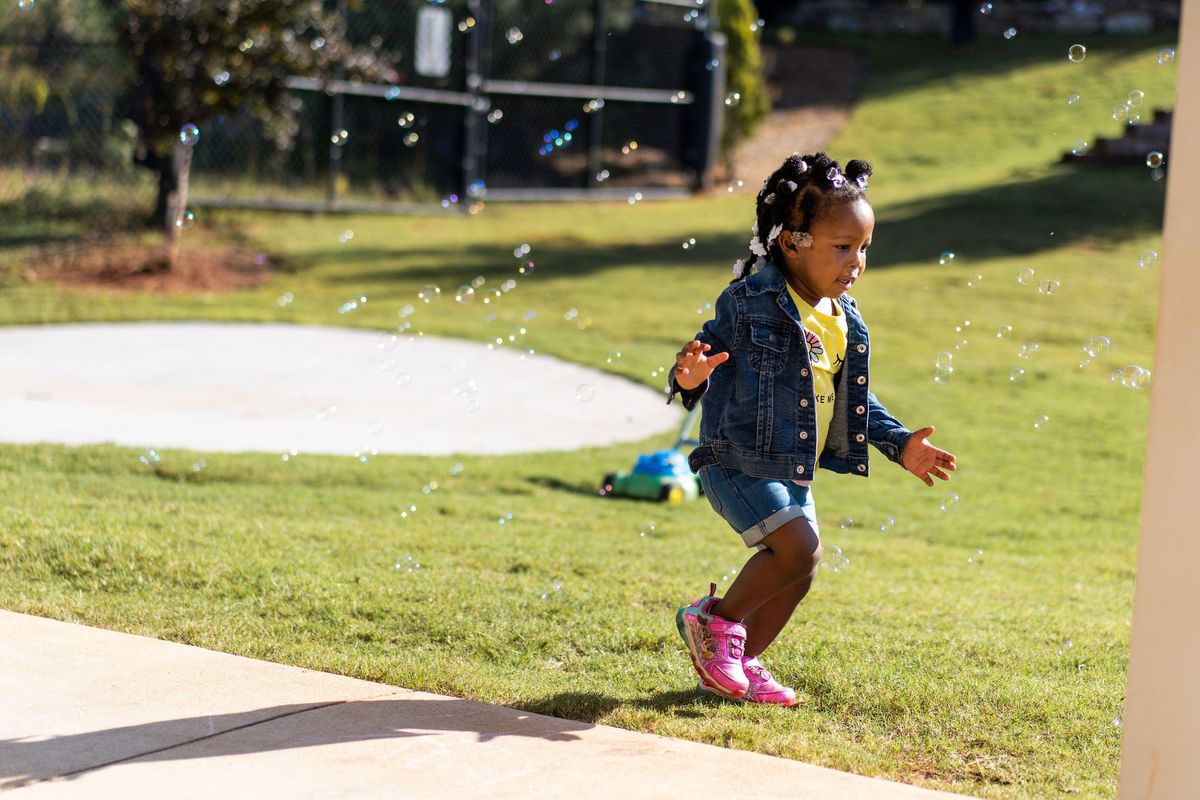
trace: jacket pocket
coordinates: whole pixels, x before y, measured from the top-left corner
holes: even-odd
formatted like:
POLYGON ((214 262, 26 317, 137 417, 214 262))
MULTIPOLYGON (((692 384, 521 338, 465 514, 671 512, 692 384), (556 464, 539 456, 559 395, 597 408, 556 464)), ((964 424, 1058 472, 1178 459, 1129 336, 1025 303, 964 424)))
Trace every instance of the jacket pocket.
POLYGON ((780 371, 786 363, 790 342, 795 334, 787 325, 767 318, 757 318, 751 317, 748 323, 750 331, 750 363, 755 371, 766 373, 775 373, 780 371))

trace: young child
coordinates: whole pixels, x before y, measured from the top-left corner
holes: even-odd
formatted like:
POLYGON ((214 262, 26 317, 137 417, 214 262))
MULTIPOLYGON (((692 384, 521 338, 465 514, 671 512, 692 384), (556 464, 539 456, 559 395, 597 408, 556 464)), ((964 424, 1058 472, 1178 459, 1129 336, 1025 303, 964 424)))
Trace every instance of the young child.
POLYGON ((875 219, 866 195, 871 166, 867 161, 849 160, 844 171, 822 151, 814 155, 793 154, 764 183, 757 199, 750 258, 734 264, 734 280, 717 298, 714 317, 677 355, 668 403, 678 392, 689 411, 703 398, 700 444, 688 457, 714 510, 740 535, 746 546, 757 548, 721 599, 712 583, 709 594, 678 610, 676 621, 700 678, 698 689, 729 698, 788 706, 796 704, 795 690, 777 683, 757 659, 776 638, 812 585, 821 553, 812 483, 818 466, 827 471, 868 476, 868 443, 929 485, 956 469, 955 456, 928 443, 933 426, 911 432, 892 416, 868 388, 870 345, 865 324, 848 289, 863 276, 875 219))

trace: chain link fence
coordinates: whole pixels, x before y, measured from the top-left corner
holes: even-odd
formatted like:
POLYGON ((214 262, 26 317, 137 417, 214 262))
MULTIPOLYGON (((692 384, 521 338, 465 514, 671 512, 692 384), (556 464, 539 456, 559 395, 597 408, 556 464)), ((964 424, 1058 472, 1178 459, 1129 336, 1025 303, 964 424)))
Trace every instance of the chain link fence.
MULTIPOLYGON (((701 185, 716 159, 722 89, 721 41, 707 0, 341 0, 335 3, 347 38, 355 45, 389 53, 397 80, 384 85, 330 78, 289 78, 289 89, 300 102, 298 133, 288 148, 279 147, 249 114, 231 113, 208 122, 193 155, 189 205, 327 210, 402 210, 446 207, 467 209, 485 200, 684 193, 701 185)), ((0 248, 0 255, 138 229, 152 216, 157 182, 152 172, 135 164, 138 135, 127 106, 137 77, 130 57, 117 42, 109 15, 92 0, 10 0, 0 11, 0 248)))

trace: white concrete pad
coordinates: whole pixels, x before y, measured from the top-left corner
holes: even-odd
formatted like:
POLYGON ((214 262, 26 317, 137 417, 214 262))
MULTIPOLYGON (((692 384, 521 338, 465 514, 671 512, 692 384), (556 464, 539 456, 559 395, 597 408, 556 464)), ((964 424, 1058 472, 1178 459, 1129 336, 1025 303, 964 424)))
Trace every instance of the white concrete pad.
POLYGON ((48 442, 74 445, 109 442, 127 446, 223 451, 299 452, 350 455, 361 450, 398 454, 504 453, 572 449, 635 440, 679 426, 682 412, 658 393, 624 379, 550 357, 509 347, 487 350, 484 344, 433 337, 408 337, 320 326, 190 323, 81 324, 0 329, 0 441, 20 443, 48 442))
POLYGON ((839 772, 779 758, 573 721, 227 655, 193 647, 0 611, 0 784, 16 798, 202 798, 225 797, 348 798, 364 797, 514 800, 546 798, 596 799, 730 796, 795 800, 931 800, 958 796, 839 772))

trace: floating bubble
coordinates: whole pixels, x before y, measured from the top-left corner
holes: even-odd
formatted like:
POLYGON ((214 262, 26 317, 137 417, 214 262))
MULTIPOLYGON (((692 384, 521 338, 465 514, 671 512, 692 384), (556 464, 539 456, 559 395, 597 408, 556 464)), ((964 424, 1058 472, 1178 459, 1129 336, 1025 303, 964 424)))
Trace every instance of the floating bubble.
POLYGON ((405 135, 402 140, 404 145, 411 148, 416 146, 421 138, 418 133, 414 131, 405 135))
POLYGON ((1015 27, 1010 27, 1003 32, 1003 37, 1007 40, 1011 40, 1016 36, 1018 32, 1015 27))
POLYGON ((1083 345, 1083 349, 1091 358, 1097 358, 1109 352, 1111 348, 1111 342, 1109 338, 1104 336, 1097 336, 1087 339, 1083 345))
POLYGON ((454 476, 461 474, 464 468, 461 463, 455 463, 449 470, 449 475, 454 476))
POLYGON ((1045 415, 1039 415, 1034 418, 1033 425, 1034 429, 1042 429, 1047 425, 1049 421, 1049 417, 1045 415))
POLYGON ((944 495, 940 502, 940 507, 942 511, 949 512, 955 510, 959 503, 959 496, 955 493, 951 492, 944 495))
POLYGON ((1140 90, 1134 89, 1129 92, 1127 96, 1127 105, 1131 108, 1139 107, 1143 103, 1145 96, 1144 92, 1140 90))
POLYGON ((1085 60, 1087 53, 1086 47, 1081 44, 1072 44, 1068 50, 1068 59, 1074 63, 1079 63, 1085 60))
POLYGON ((879 528, 879 532, 889 532, 894 529, 896 521, 895 521, 894 517, 888 516, 881 521, 879 528))
POLYGON ((504 116, 504 112, 499 109, 493 109, 488 113, 486 118, 489 123, 495 124, 502 120, 504 116))
POLYGON ((729 107, 735 107, 741 103, 741 96, 739 92, 732 92, 727 94, 724 101, 725 105, 729 107))
POLYGON ((1027 342, 1022 344, 1018 351, 1017 355, 1018 357, 1027 359, 1029 358, 1038 351, 1039 347, 1038 343, 1034 342, 1027 342))
POLYGON ((371 447, 361 447, 354 452, 354 457, 358 459, 361 463, 366 463, 371 458, 378 455, 378 449, 371 447))
POLYGON ((562 586, 560 583, 556 582, 551 584, 548 590, 540 595, 540 598, 544 600, 552 600, 557 599, 558 594, 562 591, 562 586))
POLYGON ((1022 285, 1032 285, 1036 274, 1034 269, 1030 267, 1024 267, 1019 269, 1017 275, 1017 282, 1022 285))
POLYGON ((1089 149, 1089 143, 1085 140, 1079 140, 1074 143, 1071 151, 1074 156, 1079 157, 1085 156, 1089 149))
POLYGON ((609 170, 605 169, 596 174, 596 182, 603 182, 609 178, 610 174, 609 170))
POLYGON ((564 320, 571 321, 575 319, 578 315, 578 310, 575 308, 570 308, 564 314, 564 320))
POLYGON ((605 100, 601 98, 589 100, 583 107, 584 113, 592 113, 605 107, 605 100))
POLYGON ((161 459, 154 448, 139 456, 139 462, 145 466, 153 468, 160 463, 161 459))
POLYGON ((439 485, 437 481, 431 481, 422 486, 422 494, 427 495, 431 494, 434 491, 436 491, 439 485))
POLYGON ((954 371, 952 367, 947 366, 943 367, 935 367, 934 381, 938 383, 947 383, 951 378, 954 371))
POLYGON ((195 224, 195 218, 194 213, 190 210, 185 210, 180 214, 176 220, 176 227, 182 230, 189 230, 193 228, 195 224))
POLYGON ((1081 95, 1072 93, 1074 94, 1069 95, 1067 99, 1067 104, 1070 106, 1077 106, 1081 101, 1081 95))
POLYGON ((1165 176, 1165 170, 1161 167, 1156 167, 1151 170, 1151 176, 1152 180, 1156 181, 1161 181, 1165 176))
POLYGON ((503 526, 514 518, 511 512, 508 512, 498 518, 498 524, 503 526))
POLYGON ((1145 161, 1147 167, 1152 168, 1157 168, 1162 166, 1165 160, 1163 154, 1159 151, 1152 151, 1147 154, 1145 161))
POLYGON ((853 518, 846 517, 842 519, 840 523, 840 528, 844 530, 848 530, 853 528, 855 523, 853 518))
POLYGON ((35 0, 18 0, 18 8, 22 10, 31 10, 35 5, 35 0))
POLYGON ((594 387, 589 384, 582 384, 577 387, 576 398, 581 402, 590 402, 594 399, 596 391, 594 387))
POLYGON ((1157 252, 1153 250, 1149 250, 1144 252, 1139 256, 1138 265, 1140 269, 1148 269, 1156 266, 1159 259, 1159 256, 1157 252))
POLYGON ((277 305, 281 307, 285 307, 293 303, 294 299, 294 296, 292 292, 286 292, 279 296, 276 301, 277 305))
POLYGON ((751 32, 756 32, 762 29, 765 25, 765 19, 759 18, 754 22, 750 24, 749 28, 751 32))
POLYGON ((192 468, 192 472, 198 473, 204 470, 207 465, 205 459, 201 459, 193 463, 192 468))
POLYGON ((1040 282, 1038 286, 1038 292, 1042 294, 1049 295, 1053 294, 1058 290, 1061 285, 1060 281, 1053 279, 1048 279, 1040 282))
POLYGON ((455 301, 462 304, 473 302, 475 294, 475 289, 468 285, 462 285, 456 290, 455 297, 455 301))
POLYGON ((477 413, 480 409, 480 405, 479 401, 474 399, 469 399, 466 404, 466 410, 470 413, 477 413))
POLYGON ((336 415, 338 409, 336 405, 329 405, 320 410, 314 417, 318 420, 324 420, 336 415))
POLYGON ((1164 48, 1159 50, 1157 56, 1157 63, 1161 66, 1167 66, 1175 64, 1176 54, 1172 48, 1164 48))
MULTIPOLYGON (((198 141, 200 136, 200 132, 198 127, 190 122, 181 127, 179 134, 179 141, 184 145, 190 147, 194 146, 198 141)), ((32 6, 32 0, 28 4, 32 6)))
POLYGON ((524 36, 521 30, 515 26, 510 28, 505 32, 505 37, 509 44, 515 45, 523 40, 524 36))
POLYGON ((837 573, 849 568, 850 564, 850 559, 844 555, 842 548, 834 544, 823 545, 823 556, 819 567, 834 573, 837 573))
POLYGON ((985 2, 980 4, 979 9, 979 14, 986 16, 991 15, 993 8, 993 3, 989 2, 985 2))
POLYGON ((346 129, 341 129, 334 132, 331 136, 331 143, 337 146, 344 146, 350 136, 346 129))
POLYGON ((422 300, 424 303, 429 304, 440 297, 441 291, 439 287, 432 285, 425 285, 418 293, 418 299, 422 300))
POLYGON ((298 455, 298 450, 294 448, 286 452, 281 454, 281 461, 285 462, 289 462, 298 455))
POLYGON ((406 553, 395 561, 394 568, 402 572, 411 573, 421 568, 420 563, 416 561, 413 555, 406 553))
POLYGON ((395 381, 396 386, 407 387, 411 385, 413 381, 413 377, 412 373, 406 372, 402 372, 397 377, 395 381))
POLYGON ((968 279, 966 284, 968 288, 976 288, 980 286, 984 277, 980 274, 976 274, 976 275, 968 279))
POLYGON ((950 352, 939 352, 935 358, 935 367, 942 369, 952 366, 953 356, 950 352))
POLYGON ((1112 108, 1112 119, 1119 121, 1124 121, 1128 120, 1130 112, 1130 108, 1128 104, 1124 103, 1117 103, 1112 108))
POLYGON ((690 238, 682 243, 682 249, 686 250, 695 247, 697 241, 693 238, 690 238))
POLYGON ((348 229, 339 234, 339 242, 344 244, 350 241, 354 238, 354 231, 348 229))
POLYGON ((610 365, 616 364, 621 358, 621 353, 618 351, 612 351, 607 354, 606 359, 606 363, 610 365))
POLYGON ((407 130, 417 123, 417 115, 409 111, 407 111, 396 118, 396 124, 407 130))
POLYGON ((995 337, 1000 338, 1008 338, 1013 333, 1013 326, 1009 324, 1005 324, 1000 326, 995 337))
POLYGON ((966 339, 960 339, 955 342, 954 349, 956 350, 960 350, 964 348, 968 343, 966 339))
POLYGON ((976 549, 974 555, 967 558, 967 563, 975 563, 983 554, 983 549, 976 549))
POLYGON ((967 328, 969 328, 971 324, 969 320, 964 320, 955 326, 955 333, 965 333, 967 328))
POLYGON ((1113 378, 1127 388, 1140 389, 1148 388, 1151 384, 1152 380, 1152 373, 1148 370, 1138 365, 1128 365, 1122 369, 1115 371, 1113 378))
POLYGON ((945 265, 954 261, 956 257, 955 253, 951 251, 943 251, 939 256, 938 263, 941 265, 945 265))
POLYGON ((1018 383, 1023 381, 1025 374, 1024 368, 1014 367, 1010 372, 1010 382, 1018 383))
POLYGON ((642 525, 640 531, 640 536, 645 537, 653 535, 656 530, 656 524, 652 521, 648 521, 642 525))
POLYGON ((727 189, 727 193, 733 193, 740 189, 744 186, 744 181, 740 179, 735 179, 728 184, 727 189))

